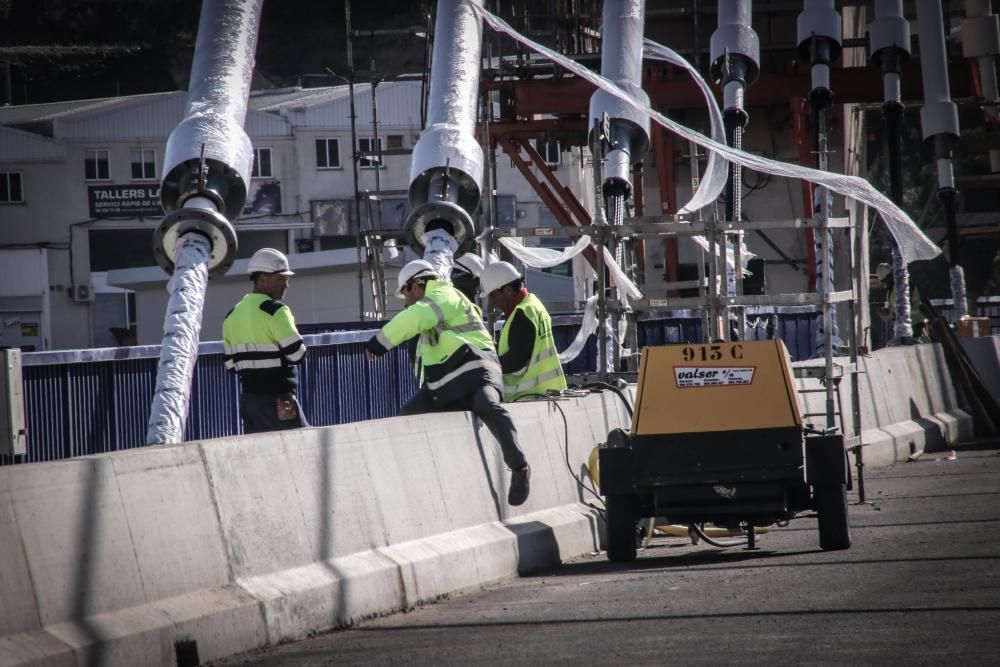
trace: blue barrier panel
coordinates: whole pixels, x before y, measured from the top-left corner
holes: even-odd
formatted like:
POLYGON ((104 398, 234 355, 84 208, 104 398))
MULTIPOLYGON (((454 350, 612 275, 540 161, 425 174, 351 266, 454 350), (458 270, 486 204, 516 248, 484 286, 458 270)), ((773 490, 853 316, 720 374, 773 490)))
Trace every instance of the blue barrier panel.
MULTIPOLYGON (((144 446, 157 369, 159 346, 26 353, 22 356, 28 454, 19 458, 0 457, 0 465, 54 460, 144 446)), ((374 332, 370 330, 305 335, 309 350, 303 365, 299 367, 299 395, 307 420, 316 427, 394 416, 418 388, 407 346, 396 348, 377 361, 366 361, 363 344, 374 332)), ((201 343, 192 381, 192 392, 184 439, 195 440, 240 434, 242 425, 238 413, 239 379, 224 369, 221 342, 201 343)), ((772 318, 776 325, 757 322, 748 330, 748 339, 776 335, 784 339, 794 361, 810 357, 818 319, 816 313, 793 309, 757 309, 756 319, 772 318)), ((702 341, 702 321, 688 310, 668 318, 639 320, 637 334, 640 346, 702 341)), ((579 356, 565 367, 567 374, 594 373, 597 367, 597 336, 591 335, 579 356)), ((579 330, 580 315, 553 317, 555 343, 560 352, 570 345, 579 330)))

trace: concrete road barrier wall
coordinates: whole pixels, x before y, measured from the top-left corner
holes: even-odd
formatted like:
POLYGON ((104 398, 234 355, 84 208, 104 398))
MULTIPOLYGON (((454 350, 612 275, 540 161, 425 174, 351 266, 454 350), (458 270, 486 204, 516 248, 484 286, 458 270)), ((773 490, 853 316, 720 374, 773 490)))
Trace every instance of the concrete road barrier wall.
POLYGON ((510 406, 532 469, 532 492, 527 504, 514 509, 505 504, 509 478, 496 440, 470 413, 444 413, 150 448, 51 463, 5 467, 0 474, 0 665, 175 665, 196 655, 202 662, 406 607, 601 548, 598 519, 578 481, 590 451, 612 428, 629 423, 622 401, 612 393, 556 401, 527 402, 510 406))
POLYGON ((988 337, 962 339, 961 343, 973 365, 990 391, 992 396, 1000 397, 1000 334, 988 337))
MULTIPOLYGON (((509 475, 494 437, 467 412, 426 415, 135 450, 82 459, 0 468, 0 665, 174 665, 197 658, 206 661, 389 612, 515 574, 528 572, 599 548, 599 516, 587 503, 595 499, 580 486, 589 454, 611 428, 629 425, 620 397, 608 392, 577 398, 510 405, 532 468, 532 493, 526 505, 512 509, 505 504, 509 475)), ((861 420, 866 462, 874 466, 905 459, 915 450, 938 448, 971 435, 971 419, 959 407, 938 345, 883 350, 861 360, 861 420)), ((824 395, 806 394, 805 411, 823 412, 824 395)), ((843 407, 849 412, 849 392, 844 382, 843 407)))
MULTIPOLYGON (((859 359, 860 413, 863 458, 866 465, 881 466, 908 459, 924 452, 944 449, 951 443, 971 438, 973 434, 972 417, 961 408, 946 365, 943 351, 937 343, 911 346, 886 348, 859 359)), ((845 432, 852 434, 855 428, 851 407, 849 377, 840 383, 840 401, 844 414, 845 432)), ((825 413, 825 394, 821 393, 800 394, 800 404, 806 413, 825 413)), ((821 388, 817 380, 798 380, 799 387, 821 388)), ((826 426, 824 417, 813 416, 806 418, 818 427, 826 426)), ((822 362, 811 361, 794 364, 798 366, 817 366, 822 362)), ((836 363, 846 365, 850 360, 840 357, 836 363)))

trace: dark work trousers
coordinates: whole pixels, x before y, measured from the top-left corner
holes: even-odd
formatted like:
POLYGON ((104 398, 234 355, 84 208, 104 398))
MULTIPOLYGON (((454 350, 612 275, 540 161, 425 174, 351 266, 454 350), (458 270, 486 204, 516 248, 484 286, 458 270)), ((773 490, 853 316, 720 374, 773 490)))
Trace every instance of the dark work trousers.
POLYGON ((275 431, 305 427, 309 426, 301 407, 294 393, 278 395, 265 395, 241 393, 239 406, 245 434, 275 431), (280 419, 278 412, 278 399, 293 401, 296 415, 290 419, 280 419))
POLYGON ((442 405, 434 406, 430 391, 424 386, 401 408, 400 415, 415 415, 433 412, 456 411, 470 411, 482 421, 500 444, 505 464, 512 469, 523 468, 527 463, 524 455, 519 446, 516 428, 509 413, 502 404, 499 391, 493 386, 481 385, 455 401, 442 405))

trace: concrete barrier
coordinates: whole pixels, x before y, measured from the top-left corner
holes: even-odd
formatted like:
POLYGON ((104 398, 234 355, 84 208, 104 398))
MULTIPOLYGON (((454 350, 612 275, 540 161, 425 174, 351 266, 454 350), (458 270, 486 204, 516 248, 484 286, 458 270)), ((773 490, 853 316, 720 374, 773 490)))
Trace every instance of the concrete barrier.
MULTIPOLYGON (((861 438, 865 465, 884 466, 932 451, 944 449, 951 443, 969 439, 973 434, 972 417, 961 408, 949 374, 941 347, 936 344, 886 348, 859 359, 860 408, 861 438)), ((840 398, 839 405, 843 410, 844 431, 851 435, 856 428, 851 410, 849 378, 839 385, 840 398)), ((800 403, 805 413, 825 413, 825 395, 821 393, 800 394, 800 403)), ((815 380, 797 380, 800 388, 819 389, 821 384, 815 380)), ((816 416, 806 419, 819 426, 825 426, 825 419, 816 416)), ((822 365, 818 360, 794 364, 798 366, 822 365)), ((839 358, 836 363, 846 365, 849 359, 839 358)))
POLYGON ((524 506, 510 509, 505 502, 509 476, 494 438, 470 413, 447 413, 217 440, 0 469, 0 665, 169 665, 214 659, 392 611, 601 548, 596 511, 584 504, 580 470, 591 450, 613 427, 628 424, 619 397, 609 393, 552 402, 529 402, 510 406, 533 471, 531 496, 524 506))
MULTIPOLYGON (((451 593, 543 567, 600 548, 598 515, 581 483, 589 453, 611 428, 629 425, 620 397, 607 392, 557 401, 539 401, 510 405, 532 470, 532 493, 526 505, 512 509, 505 504, 509 477, 495 439, 468 412, 425 415, 135 450, 66 461, 0 468, 0 665, 177 665, 210 660, 401 609, 451 593)), ((908 458, 913 450, 938 448, 971 435, 971 419, 958 406, 938 345, 883 350, 861 360, 861 425, 867 465, 880 465, 908 458)), ((805 394, 804 411, 823 412, 824 395, 805 394)), ((842 384, 847 431, 853 430, 847 382, 842 384)))
POLYGON ((1000 397, 1000 334, 988 337, 962 339, 961 343, 972 363, 989 390, 992 396, 1000 397))

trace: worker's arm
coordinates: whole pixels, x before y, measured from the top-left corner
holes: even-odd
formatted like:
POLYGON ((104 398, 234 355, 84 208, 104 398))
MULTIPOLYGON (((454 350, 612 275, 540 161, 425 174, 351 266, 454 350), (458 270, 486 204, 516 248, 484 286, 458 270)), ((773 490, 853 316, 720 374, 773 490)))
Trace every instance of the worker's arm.
POLYGON ((515 373, 523 370, 529 362, 534 345, 536 334, 535 327, 528 317, 520 310, 516 310, 512 316, 510 321, 507 341, 509 346, 507 352, 500 356, 501 367, 503 373, 515 373))
POLYGON ((365 345, 368 355, 379 357, 395 347, 416 336, 437 326, 440 321, 436 312, 428 300, 422 300, 408 307, 394 317, 373 337, 367 341, 365 345))
POLYGON ((300 364, 304 359, 307 347, 297 329, 294 318, 289 307, 279 301, 270 301, 262 304, 261 309, 273 315, 270 324, 271 334, 278 347, 284 362, 290 365, 300 364))

